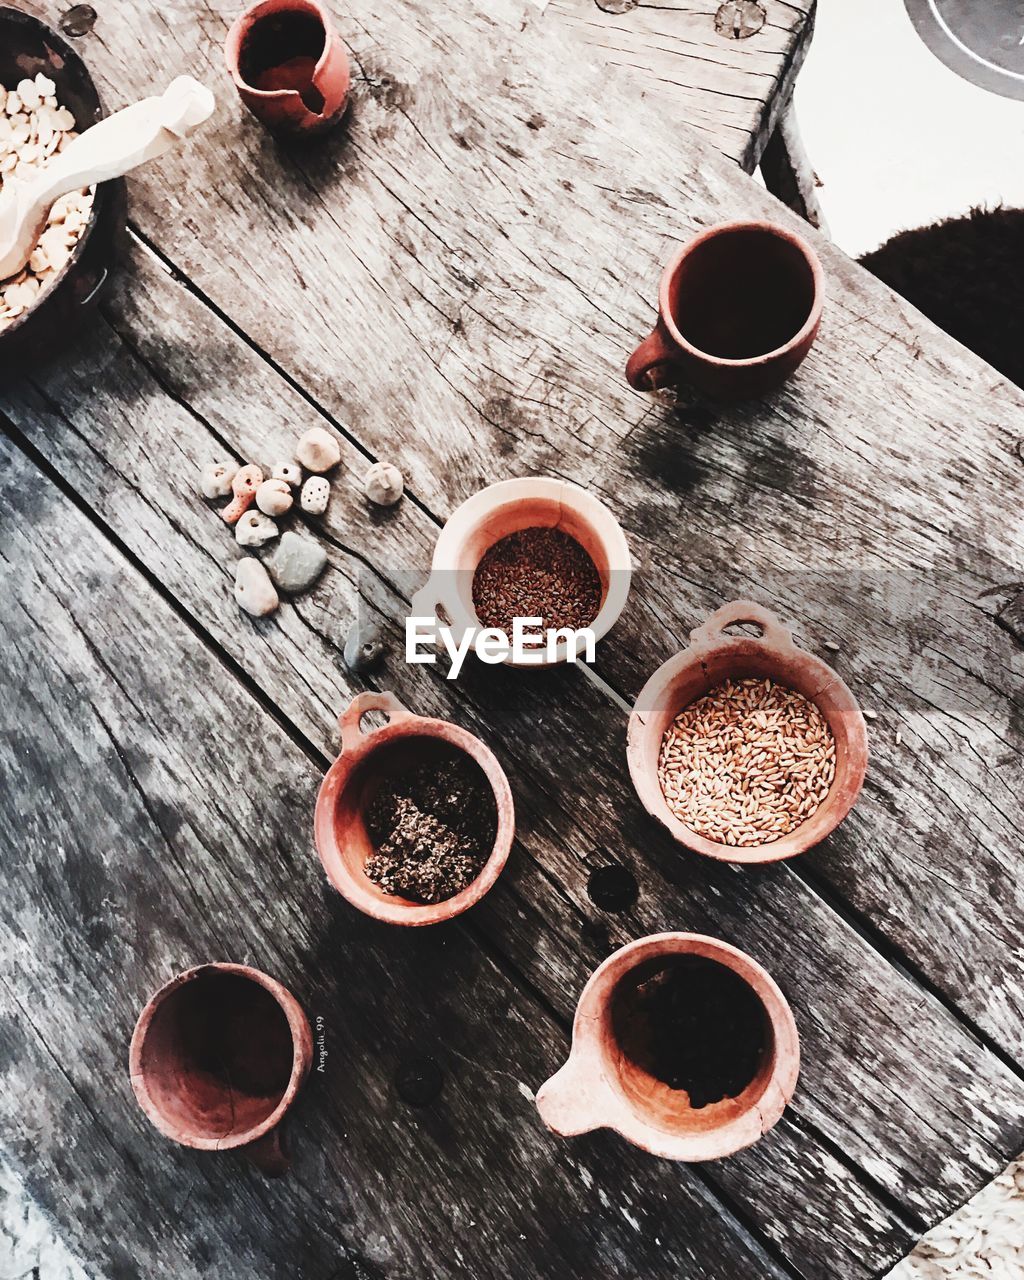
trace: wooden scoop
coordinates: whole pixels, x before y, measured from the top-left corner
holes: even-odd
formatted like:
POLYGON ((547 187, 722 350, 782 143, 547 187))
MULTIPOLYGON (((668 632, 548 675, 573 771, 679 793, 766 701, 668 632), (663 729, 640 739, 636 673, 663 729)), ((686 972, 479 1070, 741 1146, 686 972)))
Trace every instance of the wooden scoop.
POLYGON ((141 164, 158 157, 179 144, 212 114, 216 99, 207 88, 188 75, 176 78, 162 95, 147 98, 104 119, 89 128, 27 180, 6 179, 0 191, 0 281, 14 275, 24 267, 38 241, 52 205, 61 195, 121 176, 141 164))

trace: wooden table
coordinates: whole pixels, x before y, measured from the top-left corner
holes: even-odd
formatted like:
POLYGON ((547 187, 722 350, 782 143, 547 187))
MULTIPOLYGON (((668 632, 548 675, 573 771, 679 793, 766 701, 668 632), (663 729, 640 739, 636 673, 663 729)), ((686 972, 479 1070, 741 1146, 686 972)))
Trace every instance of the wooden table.
POLYGON ((874 1276, 1024 1146, 1024 881, 1019 873, 1024 731, 1022 540, 1024 397, 819 238, 830 293, 821 340, 790 385, 763 403, 723 409, 689 396, 670 412, 627 389, 621 366, 651 321, 658 269, 678 241, 719 218, 763 214, 798 225, 764 190, 539 24, 526 25, 517 0, 447 6, 355 0, 338 19, 358 75, 350 125, 323 145, 294 149, 272 142, 224 88, 219 49, 231 5, 105 3, 83 50, 114 106, 185 70, 223 87, 220 110, 201 140, 132 180, 132 254, 91 333, 61 358, 4 388, 2 836, 6 871, 0 1110, 6 1155, 94 1277, 716 1277, 874 1276), (824 845, 794 863, 754 870, 714 864, 683 852, 639 810, 624 763, 625 710, 645 678, 718 603, 750 594, 794 621, 800 641, 834 663, 875 718, 867 789, 854 813, 824 845), (648 1158, 607 1132, 562 1143, 539 1124, 532 1093, 564 1058, 575 1000, 590 971, 617 944, 666 927, 707 931, 750 951, 785 988, 802 1033, 803 1071, 791 1109, 762 1143, 722 1163, 690 1168, 648 1158), (515 792, 519 838, 497 887, 467 918, 425 931, 376 926, 330 892, 311 846, 311 813, 341 707, 361 687, 392 688, 410 708, 451 718, 481 734, 501 757, 515 792), (472 664, 457 683, 401 659, 400 625, 446 515, 487 482, 532 472, 564 476, 592 488, 622 520, 638 566, 627 612, 600 650, 594 680, 577 667, 530 674, 472 664), (136 1107, 126 1075, 127 1039, 144 998, 178 969, 213 957, 248 961, 278 976, 324 1024, 328 1055, 294 1113, 292 1175, 269 1183, 231 1156, 202 1157, 161 1140, 136 1107), (224 456, 272 462, 315 422, 337 432, 344 458, 320 536, 332 564, 316 589, 262 623, 241 615, 230 596, 237 546, 195 490, 200 464, 224 456), (357 610, 386 623, 393 643, 382 670, 363 683, 346 674, 339 652, 357 610), (378 456, 402 466, 410 493, 390 514, 367 509, 360 477, 378 456), (640 890, 631 908, 604 913, 587 896, 590 872, 611 863, 628 869, 640 890), (437 1067, 441 1091, 428 1101, 403 1083, 437 1067))

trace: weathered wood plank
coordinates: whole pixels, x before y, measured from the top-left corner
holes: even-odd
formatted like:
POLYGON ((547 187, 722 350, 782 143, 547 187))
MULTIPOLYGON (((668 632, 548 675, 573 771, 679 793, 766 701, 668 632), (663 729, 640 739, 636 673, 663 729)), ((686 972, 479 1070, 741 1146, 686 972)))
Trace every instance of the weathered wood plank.
POLYGON ((595 61, 628 76, 651 108, 680 126, 696 131, 722 154, 738 162, 748 173, 755 169, 790 97, 813 32, 815 0, 798 0, 794 3, 764 0, 765 24, 753 35, 737 39, 719 33, 716 22, 721 0, 702 0, 683 6, 670 0, 652 0, 617 14, 591 0, 553 0, 544 7, 541 21, 584 43, 595 61))
MULTIPOLYGON (((930 1219, 964 1198, 1021 1138, 1019 1087, 914 986, 904 983, 828 912, 787 868, 764 878, 740 875, 677 855, 655 830, 636 826, 635 809, 615 799, 629 794, 622 748, 623 725, 590 687, 571 685, 571 718, 552 714, 557 679, 541 689, 505 672, 465 677, 456 691, 403 666, 397 654, 379 677, 418 707, 473 720, 492 743, 497 729, 515 749, 506 762, 514 778, 524 843, 541 865, 510 868, 492 901, 473 916, 566 1017, 587 972, 609 946, 651 929, 684 925, 721 933, 767 959, 792 997, 805 1039, 805 1071, 796 1112, 918 1215, 930 1219), (600 915, 585 894, 589 868, 609 856, 632 866, 641 885, 641 901, 620 920, 600 915), (575 778, 572 790, 561 785, 562 771, 575 778), (563 892, 551 895, 550 876, 563 892)), ((151 261, 141 255, 109 315, 120 337, 102 336, 79 353, 75 370, 52 370, 42 384, 56 411, 28 387, 8 402, 18 424, 70 481, 90 495, 101 515, 315 743, 330 751, 329 727, 349 686, 334 664, 352 611, 357 565, 333 552, 336 570, 309 601, 281 611, 272 627, 253 626, 235 615, 227 585, 235 544, 189 492, 193 470, 223 438, 242 456, 270 457, 293 438, 307 403, 151 261), (189 404, 192 415, 160 394, 150 372, 135 367, 131 351, 137 350, 172 396, 189 404), (172 483, 161 485, 161 443, 174 441, 172 483)), ((880 1232, 888 1214, 815 1139, 784 1127, 755 1150, 710 1173, 738 1202, 757 1205, 757 1218, 807 1274, 857 1274, 870 1257, 880 1266, 906 1229, 889 1217, 885 1245, 880 1232)), ((372 546, 373 560, 392 581, 408 575, 403 549, 419 554, 432 538, 430 522, 407 503, 381 524, 372 524, 361 501, 338 496, 331 505, 328 532, 335 547, 372 546)), ((362 469, 358 453, 346 445, 343 465, 351 478, 362 469)), ((402 602, 388 599, 383 607, 392 622, 402 602)))
MULTIPOLYGON (((997 583, 1019 579, 1022 545, 1016 511, 1024 482, 1016 445, 1024 435, 1024 398, 824 241, 817 241, 831 284, 821 340, 791 386, 758 406, 719 410, 689 399, 672 414, 627 390, 619 372, 632 342, 649 326, 658 266, 694 226, 737 214, 788 218, 778 204, 683 132, 656 118, 621 84, 603 79, 542 28, 524 32, 512 1, 424 16, 415 5, 362 2, 338 18, 363 75, 347 133, 317 150, 278 148, 230 101, 205 141, 137 178, 134 217, 192 281, 377 456, 398 452, 415 494, 440 516, 483 483, 518 471, 561 473, 606 494, 628 529, 641 564, 629 613, 602 655, 602 667, 628 695, 711 607, 729 595, 753 593, 797 621, 810 644, 837 638, 847 649, 839 666, 865 701, 885 699, 892 739, 875 734, 876 766, 857 816, 809 862, 888 940, 1007 1051, 1024 1057, 1024 955, 1018 945, 1024 895, 1013 852, 1020 823, 1021 654, 1003 630, 979 624, 968 601, 997 583), (667 529, 681 531, 674 563, 664 539, 667 529), (902 751, 895 752, 896 720, 910 725, 902 751)), ((109 0, 87 52, 114 102, 146 89, 158 65, 217 75, 220 18, 204 11, 202 24, 173 23, 167 12, 109 0)))
POLYGON ((530 1089, 561 1050, 564 1030, 541 1005, 513 985, 459 924, 428 930, 387 929, 353 913, 328 891, 308 851, 309 818, 320 770, 142 578, 62 495, 4 440, 0 460, 14 498, 0 538, 0 563, 6 606, 1 626, 8 669, 0 828, 10 859, 2 910, 12 952, 0 994, 0 1116, 11 1153, 42 1201, 55 1206, 82 1261, 104 1276, 303 1276, 578 1276, 783 1274, 723 1211, 692 1172, 648 1161, 604 1134, 567 1147, 538 1125, 530 1089), (279 975, 327 1026, 326 1074, 313 1073, 290 1130, 295 1165, 289 1177, 270 1183, 235 1161, 178 1149, 151 1130, 131 1096, 125 1063, 127 1041, 140 1001, 175 969, 222 955, 245 960, 279 975), (422 1109, 403 1103, 394 1081, 404 1061, 434 1058, 444 1075, 441 1096, 422 1109))

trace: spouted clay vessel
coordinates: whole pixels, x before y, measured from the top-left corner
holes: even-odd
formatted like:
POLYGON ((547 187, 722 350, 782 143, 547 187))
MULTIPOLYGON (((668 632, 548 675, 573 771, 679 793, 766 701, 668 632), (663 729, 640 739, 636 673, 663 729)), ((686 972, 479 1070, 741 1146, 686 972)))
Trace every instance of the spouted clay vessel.
POLYGON ((846 817, 861 791, 867 767, 868 751, 865 720, 851 691, 835 671, 815 655, 797 646, 789 630, 768 610, 751 601, 737 600, 722 607, 690 634, 690 646, 665 662, 648 680, 637 699, 628 723, 627 756, 632 781, 645 809, 666 826, 676 840, 696 852, 724 861, 740 863, 766 863, 792 857, 818 844, 846 817), (674 816, 664 798, 658 776, 659 755, 664 734, 680 711, 724 681, 766 677, 801 694, 817 706, 830 727, 835 743, 835 775, 827 797, 808 819, 788 835, 765 845, 739 847, 721 844, 699 835, 674 816), (743 623, 754 624, 761 635, 729 634, 727 628, 743 623))
POLYGON ((326 774, 317 798, 314 826, 316 848, 331 884, 355 907, 378 920, 401 925, 428 925, 447 920, 467 910, 482 898, 494 884, 507 859, 514 834, 513 800, 506 775, 490 749, 473 734, 447 721, 413 715, 391 692, 358 694, 340 717, 341 753, 326 774), (363 816, 380 778, 428 760, 444 751, 446 745, 463 751, 477 763, 492 788, 497 816, 497 830, 493 850, 476 879, 452 898, 433 904, 422 904, 384 893, 365 873, 365 863, 374 850, 363 816), (381 711, 388 719, 384 726, 365 730, 360 726, 363 715, 381 711))
POLYGON ((765 970, 741 951, 713 938, 687 933, 662 933, 633 942, 615 952, 593 973, 582 993, 575 1016, 571 1052, 566 1064, 540 1088, 535 1101, 543 1121, 557 1136, 570 1137, 603 1128, 612 1129, 643 1150, 668 1159, 693 1162, 723 1158, 755 1142, 777 1122, 793 1094, 799 1071, 799 1044, 795 1021, 785 997, 765 970), (767 1043, 758 1072, 738 1096, 693 1109, 685 1091, 673 1089, 632 1060, 615 1037, 611 1005, 617 989, 637 966, 675 955, 697 955, 729 967, 750 986, 764 1009, 767 1043))
POLYGON ((241 99, 253 114, 271 130, 280 134, 311 135, 327 130, 340 121, 347 106, 350 84, 349 59, 325 9, 317 0, 263 0, 241 13, 228 31, 225 47, 226 65, 241 99))
POLYGON ((312 1055, 312 1036, 307 1017, 291 993, 276 980, 250 966, 214 962, 183 972, 159 990, 145 1006, 135 1028, 130 1047, 130 1078, 138 1103, 156 1128, 173 1141, 192 1148, 215 1151, 237 1149, 270 1176, 286 1172, 289 1163, 281 1142, 281 1125, 309 1071, 312 1055))
MULTIPOLYGON (((589 555, 599 574, 602 587, 602 605, 590 628, 597 642, 615 625, 625 605, 631 580, 631 559, 623 531, 610 511, 595 497, 579 486, 552 478, 535 477, 499 482, 482 490, 463 503, 447 521, 435 545, 430 576, 412 601, 410 616, 432 617, 451 627, 456 640, 468 629, 480 630, 481 625, 473 605, 473 577, 484 552, 503 537, 530 527, 554 527, 573 537, 589 555)), ((507 658, 507 665, 536 666, 549 665, 546 648, 529 655, 520 665, 507 658)), ((563 639, 557 646, 554 662, 565 662, 569 644, 563 639)), ((576 644, 577 656, 584 651, 583 639, 576 644)))

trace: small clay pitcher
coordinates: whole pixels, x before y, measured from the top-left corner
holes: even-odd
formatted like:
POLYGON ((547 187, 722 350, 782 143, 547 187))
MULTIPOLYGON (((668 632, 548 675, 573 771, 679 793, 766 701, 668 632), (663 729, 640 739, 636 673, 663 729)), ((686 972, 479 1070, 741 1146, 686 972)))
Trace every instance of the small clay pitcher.
MULTIPOLYGON (((531 477, 500 482, 483 489, 461 504, 447 521, 435 545, 430 576, 411 602, 410 617, 435 617, 451 627, 456 639, 468 629, 479 630, 482 626, 473 606, 473 577, 484 552, 503 537, 529 527, 556 527, 575 539, 589 555, 598 572, 603 589, 600 610, 590 626, 596 643, 614 626, 626 604, 631 580, 631 558, 623 531, 611 512, 595 497, 576 484, 544 477, 531 477)), ((509 666, 538 667, 566 662, 570 643, 562 638, 549 660, 546 648, 525 655, 523 663, 505 660, 509 666)), ((574 647, 577 657, 585 647, 580 637, 574 647)))
POLYGON ((592 974, 580 998, 574 1021, 571 1053, 567 1061, 537 1092, 536 1103, 544 1125, 563 1138, 603 1128, 612 1129, 643 1150, 668 1159, 693 1162, 723 1158, 757 1141, 777 1122, 793 1094, 799 1073, 799 1039, 792 1012, 782 992, 764 969, 744 953, 722 941, 696 934, 669 932, 638 939, 615 952, 592 974), (669 1087, 628 1054, 616 1030, 616 1002, 628 1001, 633 984, 658 968, 659 960, 678 955, 699 956, 729 968, 750 987, 763 1008, 765 1048, 755 1074, 739 1095, 693 1108, 685 1091, 669 1087))
POLYGON ((331 883, 351 904, 373 918, 392 924, 415 926, 435 924, 456 917, 479 901, 492 887, 505 864, 514 836, 513 800, 507 777, 493 753, 479 738, 449 721, 413 715, 391 692, 368 692, 357 695, 340 717, 341 752, 325 776, 317 798, 314 820, 314 837, 318 854, 331 883), (448 753, 451 746, 465 753, 477 764, 492 788, 497 816, 497 830, 492 851, 475 880, 450 899, 426 905, 386 893, 365 872, 365 864, 375 850, 363 816, 381 778, 448 753), (364 714, 383 711, 389 721, 381 727, 363 731, 360 723, 364 714))
POLYGON ((819 843, 846 817, 862 789, 868 758, 866 722, 852 693, 837 673, 817 656, 797 647, 790 632, 770 611, 751 601, 739 600, 722 606, 690 634, 690 646, 664 663, 648 680, 634 704, 628 725, 627 754, 630 775, 644 808, 661 822, 679 842, 698 853, 724 861, 739 863, 766 863, 792 857, 819 843), (835 741, 835 774, 829 793, 814 813, 794 831, 771 843, 744 847, 721 844, 693 831, 672 814, 664 797, 658 777, 658 763, 663 736, 681 710, 724 681, 766 677, 803 695, 816 705, 830 727, 835 741), (761 629, 761 636, 727 634, 727 627, 750 622, 761 629))
POLYGON ((334 30, 326 9, 316 0, 263 0, 238 15, 228 32, 225 45, 225 62, 239 95, 252 113, 274 132, 312 135, 330 128, 341 120, 347 106, 350 86, 350 65, 344 46, 334 30))
POLYGON ((306 1015, 290 992, 272 977, 246 965, 213 962, 181 973, 158 991, 145 1006, 136 1025, 130 1045, 130 1081, 140 1106, 160 1133, 185 1146, 205 1150, 237 1149, 270 1177, 286 1172, 290 1162, 282 1146, 281 1125, 308 1073, 312 1056, 312 1035, 306 1015))
POLYGON ((635 390, 652 391, 686 381, 712 398, 739 399, 760 396, 782 383, 807 356, 821 322, 825 279, 818 257, 805 239, 783 227, 761 221, 729 222, 708 228, 684 246, 665 268, 659 285, 657 326, 628 359, 626 379, 635 390))

